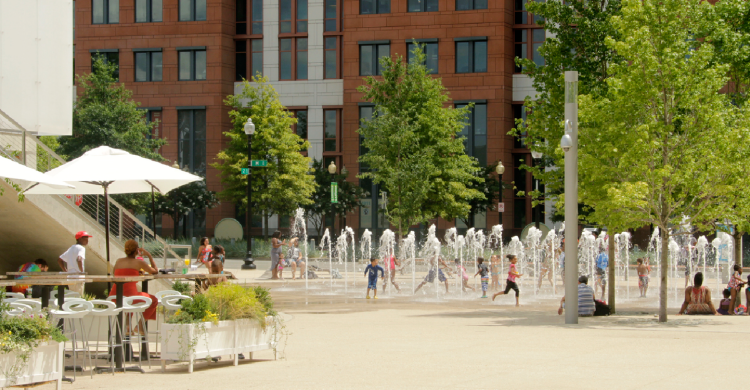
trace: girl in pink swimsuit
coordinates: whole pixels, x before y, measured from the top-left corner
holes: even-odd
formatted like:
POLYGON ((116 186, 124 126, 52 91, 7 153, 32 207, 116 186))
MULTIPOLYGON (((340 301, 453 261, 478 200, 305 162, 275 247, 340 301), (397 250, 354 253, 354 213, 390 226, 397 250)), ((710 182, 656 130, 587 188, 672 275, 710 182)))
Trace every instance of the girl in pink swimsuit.
POLYGON ((471 291, 475 291, 474 287, 469 286, 468 283, 469 277, 464 266, 461 265, 460 259, 456 259, 454 260, 458 275, 461 277, 462 281, 462 288, 465 292, 467 288, 473 290, 471 291))
POLYGON ((400 293, 400 286, 396 283, 395 279, 396 267, 401 265, 399 261, 393 256, 385 256, 384 263, 385 267, 388 271, 389 276, 384 277, 383 283, 383 292, 388 284, 388 279, 390 279, 390 283, 393 284, 397 291, 400 293))

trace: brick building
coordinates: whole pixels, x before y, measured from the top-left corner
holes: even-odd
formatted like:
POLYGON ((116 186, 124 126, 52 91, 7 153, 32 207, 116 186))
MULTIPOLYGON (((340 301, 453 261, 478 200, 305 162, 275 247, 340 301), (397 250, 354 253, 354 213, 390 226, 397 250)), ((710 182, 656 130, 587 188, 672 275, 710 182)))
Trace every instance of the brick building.
MULTIPOLYGON (((360 138, 357 131, 359 120, 371 114, 372 108, 356 90, 365 75, 378 75, 377 59, 384 55, 407 55, 413 39, 426 46, 426 64, 448 89, 454 106, 475 103, 464 134, 467 138, 467 151, 486 166, 501 160, 506 168, 503 181, 529 191, 533 186, 531 175, 518 169, 519 160, 530 161, 530 154, 523 144, 507 135, 517 117, 523 116, 522 100, 533 93, 530 82, 514 65, 515 55, 540 60, 536 51, 546 35, 523 9, 523 2, 492 2, 485 0, 79 0, 75 2, 75 72, 90 72, 92 58, 97 55, 119 64, 119 79, 132 91, 150 120, 160 120, 158 136, 169 140, 161 154, 185 169, 207 176, 209 189, 221 190, 218 172, 209 166, 226 141, 221 133, 231 126, 223 98, 239 91, 239 81, 259 72, 268 77, 281 96, 282 103, 300 120, 293 130, 311 143, 308 156, 348 168, 350 181, 358 183, 373 194, 359 211, 346 216, 346 223, 356 229, 380 231, 386 227, 374 211, 382 205, 378 189, 369 182, 357 179, 360 138)), ((506 212, 490 211, 474 215, 474 226, 487 229, 501 220, 508 236, 518 234, 532 219, 531 200, 517 197, 508 189, 502 194, 506 212)), ((215 224, 223 218, 239 218, 233 204, 223 203, 220 207, 190 216, 186 223, 189 236, 212 235, 215 224)), ((273 217, 269 223, 271 229, 288 226, 286 218, 273 217)), ((161 234, 172 234, 172 221, 164 215, 161 234)), ((459 221, 437 221, 440 230, 453 226, 466 227, 459 221)))

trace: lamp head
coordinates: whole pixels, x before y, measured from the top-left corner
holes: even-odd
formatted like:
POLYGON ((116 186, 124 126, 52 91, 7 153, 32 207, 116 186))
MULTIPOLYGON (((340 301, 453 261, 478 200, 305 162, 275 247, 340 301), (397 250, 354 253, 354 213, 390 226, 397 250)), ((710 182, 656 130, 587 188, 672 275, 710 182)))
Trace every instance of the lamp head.
POLYGON ((560 144, 564 152, 568 152, 572 147, 573 145, 573 141, 569 134, 565 134, 562 138, 560 144))
POLYGON ((349 172, 345 166, 342 166, 341 173, 342 175, 347 176, 349 172))
POLYGON ((542 152, 534 151, 532 149, 531 154, 533 159, 538 159, 542 158, 543 154, 542 152))
POLYGON ((499 161, 496 167, 496 172, 498 175, 502 175, 504 173, 505 169, 501 161, 499 161))
POLYGON ((336 168, 337 168, 334 162, 332 160, 330 164, 328 167, 328 172, 332 175, 336 173, 336 168))
POLYGON ((180 169, 178 162, 177 163, 176 159, 172 165, 172 167, 176 169, 180 169))
POLYGON ((253 135, 255 131, 255 126, 250 117, 248 117, 247 121, 244 126, 244 130, 247 136, 248 135, 253 135))

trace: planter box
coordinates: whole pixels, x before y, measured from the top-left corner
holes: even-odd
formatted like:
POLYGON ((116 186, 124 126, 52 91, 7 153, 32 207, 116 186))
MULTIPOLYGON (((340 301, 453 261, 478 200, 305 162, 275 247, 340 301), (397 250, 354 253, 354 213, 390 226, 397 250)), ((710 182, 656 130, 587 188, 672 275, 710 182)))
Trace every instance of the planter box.
POLYGON ((56 389, 60 390, 63 373, 63 358, 64 344, 52 341, 41 344, 31 352, 27 364, 17 374, 15 381, 5 377, 6 373, 5 370, 9 370, 17 361, 17 354, 4 354, 0 355, 0 381, 0 387, 4 387, 51 381, 57 381, 56 389))
POLYGON ((193 324, 172 324, 162 323, 161 328, 161 348, 162 370, 166 369, 166 360, 189 362, 188 372, 193 373, 194 360, 230 355, 234 355, 234 365, 238 364, 237 353, 248 353, 248 358, 252 358, 252 352, 271 349, 275 346, 277 340, 274 339, 273 318, 268 316, 267 321, 268 325, 265 331, 255 320, 245 319, 230 321, 220 321, 216 324, 206 322, 199 325, 193 324))

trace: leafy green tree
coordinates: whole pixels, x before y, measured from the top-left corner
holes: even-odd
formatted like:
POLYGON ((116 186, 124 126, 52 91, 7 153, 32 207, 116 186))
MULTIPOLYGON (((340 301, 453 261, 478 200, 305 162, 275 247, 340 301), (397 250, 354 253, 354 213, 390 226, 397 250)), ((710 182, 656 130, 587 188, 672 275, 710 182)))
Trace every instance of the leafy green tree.
POLYGON ((659 321, 667 321, 668 245, 673 225, 688 223, 700 229, 709 229, 715 220, 728 214, 727 196, 738 189, 737 166, 747 166, 750 162, 741 145, 749 135, 747 110, 732 105, 728 96, 719 92, 727 83, 729 65, 717 63, 716 49, 712 42, 694 39, 694 32, 711 29, 713 5, 697 0, 624 0, 621 16, 612 16, 612 22, 618 33, 618 39, 606 38, 606 45, 623 56, 623 60, 612 64, 607 93, 600 96, 591 94, 580 97, 580 200, 594 207, 589 219, 610 225, 651 224, 661 230, 662 248, 659 321))
POLYGON ((533 150, 544 153, 542 159, 534 166, 522 164, 522 168, 530 171, 545 187, 545 195, 531 190, 534 206, 543 202, 545 196, 556 202, 556 211, 562 215, 563 203, 560 197, 564 189, 564 171, 560 169, 546 170, 551 166, 564 167, 564 155, 557 142, 563 136, 564 110, 564 70, 575 70, 579 72, 579 93, 595 96, 606 94, 609 87, 605 81, 610 74, 610 64, 619 62, 621 58, 613 49, 605 44, 605 37, 617 37, 619 33, 611 23, 612 16, 619 15, 621 7, 620 0, 597 0, 568 2, 552 1, 543 2, 529 1, 525 4, 529 12, 542 19, 538 23, 555 36, 546 39, 539 52, 544 59, 544 65, 538 65, 530 59, 515 59, 531 79, 537 94, 525 98, 524 106, 528 113, 525 121, 518 120, 512 134, 518 137, 525 137, 525 143, 533 150))
MULTIPOLYGON (((173 219, 175 227, 179 226, 179 222, 182 217, 188 215, 191 211, 215 208, 220 204, 216 192, 208 190, 205 180, 197 181, 177 188, 171 191, 167 194, 156 194, 155 207, 157 213, 162 213, 170 215, 173 219)), ((175 238, 179 235, 175 230, 175 238)), ((187 233, 183 230, 183 237, 187 233)), ((184 224, 184 230, 188 225, 184 224)))
POLYGON ((351 212, 361 205, 361 199, 367 196, 367 192, 357 185, 346 180, 346 176, 342 174, 331 175, 321 160, 314 160, 312 166, 312 171, 317 187, 311 198, 314 202, 303 207, 309 220, 312 220, 318 235, 322 235, 325 224, 325 218, 331 213, 332 207, 335 215, 344 215, 351 212), (332 204, 330 187, 332 181, 338 182, 338 203, 332 204))
POLYGON ((484 197, 481 192, 471 188, 472 182, 480 180, 475 174, 479 169, 476 160, 466 155, 462 139, 459 135, 469 108, 456 109, 443 106, 450 99, 440 79, 427 75, 422 48, 413 50, 415 60, 409 64, 400 56, 394 60, 386 56, 379 61, 382 67, 382 80, 368 76, 358 90, 364 94, 363 99, 374 103, 377 114, 371 120, 362 123, 359 132, 364 138, 363 143, 368 152, 360 157, 360 162, 369 166, 370 171, 359 174, 361 178, 371 178, 374 183, 384 185, 389 192, 386 214, 393 225, 397 226, 400 234, 404 235, 410 226, 438 216, 449 220, 469 214, 471 200, 484 197), (429 202, 438 198, 440 202, 429 202))
POLYGON ((457 217, 463 221, 466 226, 470 227, 474 227, 474 215, 485 212, 488 210, 497 210, 497 203, 499 200, 499 193, 500 189, 509 189, 513 187, 499 181, 495 172, 496 164, 492 164, 476 172, 477 180, 473 181, 469 187, 483 194, 484 198, 475 198, 469 202, 471 212, 464 216, 457 217))
POLYGON ((248 175, 241 175, 241 168, 248 167, 247 138, 243 128, 250 116, 257 129, 252 139, 252 160, 268 160, 268 167, 252 169, 252 202, 250 209, 253 215, 262 215, 265 221, 264 235, 268 237, 268 217, 273 214, 292 215, 298 207, 313 204, 312 196, 316 188, 314 176, 309 174, 310 158, 301 155, 300 151, 309 148, 309 143, 291 131, 291 126, 297 121, 281 103, 277 92, 268 82, 267 78, 255 75, 251 83, 247 80, 243 82, 243 88, 240 94, 228 96, 224 103, 232 108, 229 114, 234 127, 223 134, 230 138, 226 148, 217 155, 217 161, 212 166, 220 170, 224 190, 219 193, 220 198, 238 204, 242 210, 247 210, 247 199, 246 194, 248 175))

